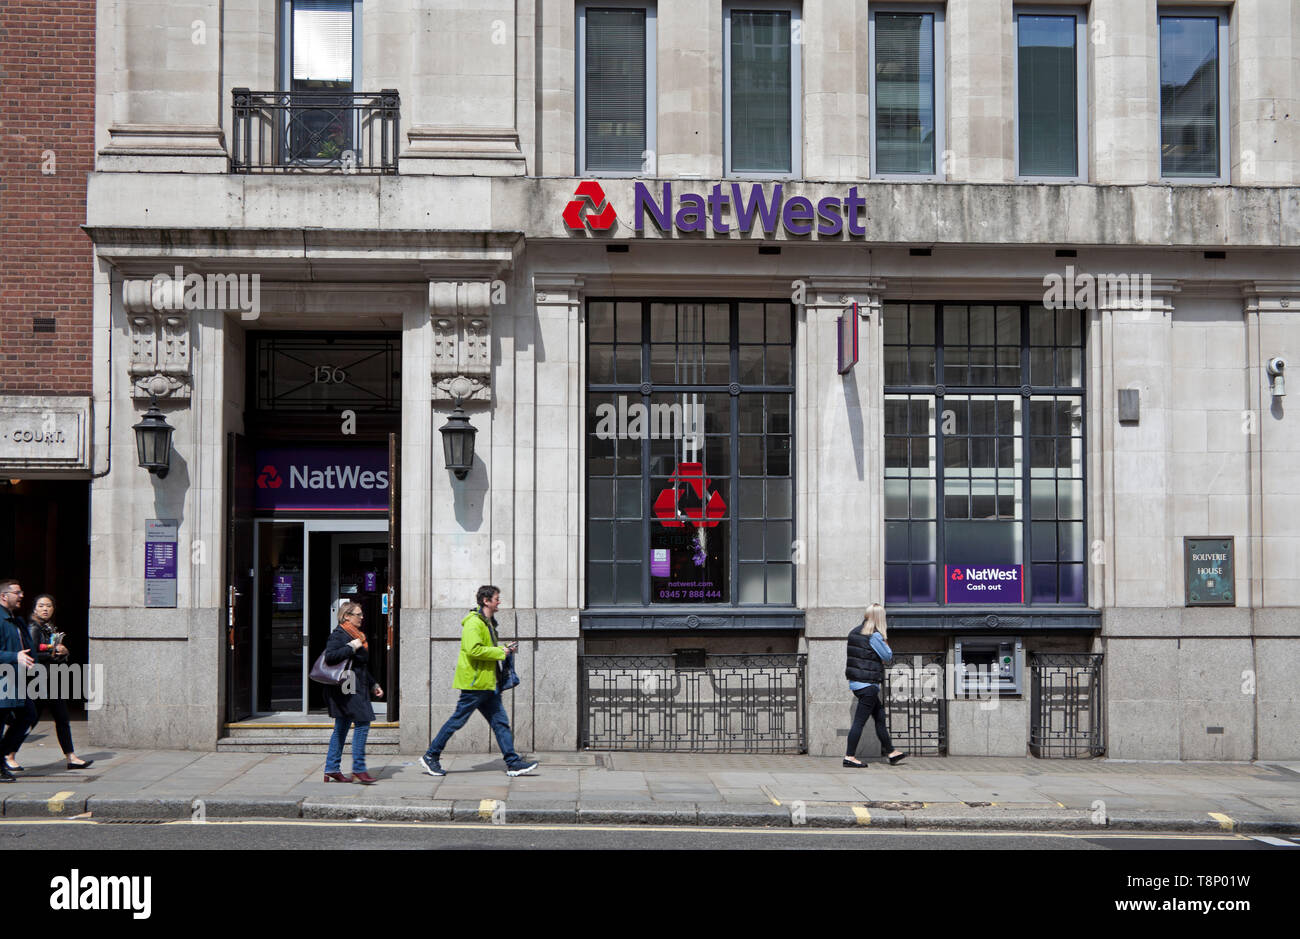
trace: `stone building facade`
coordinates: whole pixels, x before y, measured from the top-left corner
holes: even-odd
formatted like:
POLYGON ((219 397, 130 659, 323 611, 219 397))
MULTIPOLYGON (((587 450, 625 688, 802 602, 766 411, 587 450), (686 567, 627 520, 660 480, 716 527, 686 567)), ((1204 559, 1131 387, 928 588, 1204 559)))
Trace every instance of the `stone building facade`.
MULTIPOLYGON (((521 747, 544 752, 607 744, 758 749, 780 743, 775 714, 814 755, 841 751, 852 703, 843 676, 844 638, 872 601, 885 602, 900 662, 940 675, 941 692, 913 710, 894 687, 899 736, 935 753, 1017 755, 1080 735, 1052 724, 1069 711, 1111 758, 1296 759, 1300 716, 1288 678, 1300 664, 1299 433, 1267 363, 1295 356, 1300 334, 1300 10, 1284 0, 1173 7, 1117 0, 1078 5, 695 2, 467 4, 462 1, 112 0, 98 4, 94 170, 88 177, 86 229, 95 245, 94 326, 107 348, 96 360, 94 448, 116 457, 91 494, 91 657, 106 664, 106 706, 90 716, 95 743, 181 747, 292 746, 318 717, 305 675, 341 598, 363 597, 396 702, 371 740, 409 753, 423 747, 450 706, 460 620, 481 582, 502 587, 504 632, 522 640, 513 716, 521 747), (599 431, 599 405, 699 406, 703 419, 664 439, 599 431), (176 432, 165 479, 136 467, 134 430, 152 396, 176 432), (1205 588, 1225 606, 1188 606, 1186 538, 1233 559, 1232 581, 1205 588), (477 430, 474 463, 462 480, 447 469, 440 431, 458 403, 477 430), (677 732, 647 730, 644 714, 706 675, 708 691, 677 732), (1009 669, 1014 688, 961 695, 961 664, 1009 669), (769 655, 799 672, 789 687, 729 683, 769 655), (149 541, 175 544, 174 578, 144 570, 149 541), (1057 666, 1085 675, 1082 694, 1044 677, 1057 666), (625 684, 598 688, 597 666, 624 669, 625 684)), ((461 745, 489 749, 484 727, 461 745)))

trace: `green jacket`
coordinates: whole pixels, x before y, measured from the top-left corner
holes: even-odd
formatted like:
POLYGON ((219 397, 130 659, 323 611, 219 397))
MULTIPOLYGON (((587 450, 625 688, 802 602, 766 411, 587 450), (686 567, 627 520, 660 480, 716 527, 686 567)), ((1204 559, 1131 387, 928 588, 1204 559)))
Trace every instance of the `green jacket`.
POLYGON ((492 628, 476 608, 470 611, 462 621, 462 636, 453 687, 460 690, 497 690, 497 674, 496 663, 504 660, 507 655, 506 649, 496 644, 492 628))

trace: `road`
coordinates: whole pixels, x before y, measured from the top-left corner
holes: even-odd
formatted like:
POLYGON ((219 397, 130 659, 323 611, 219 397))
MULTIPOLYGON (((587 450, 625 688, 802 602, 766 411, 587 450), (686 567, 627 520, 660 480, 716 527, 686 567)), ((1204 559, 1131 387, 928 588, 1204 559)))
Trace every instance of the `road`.
POLYGON ((988 833, 906 831, 751 829, 684 827, 386 823, 367 821, 214 820, 199 824, 184 821, 144 824, 121 821, 0 819, 0 850, 330 850, 341 849, 456 850, 460 849, 639 850, 796 850, 825 849, 950 851, 968 849, 1001 850, 1263 850, 1300 853, 1299 834, 1270 843, 1248 836, 1233 834, 1038 833, 1034 832, 988 833))

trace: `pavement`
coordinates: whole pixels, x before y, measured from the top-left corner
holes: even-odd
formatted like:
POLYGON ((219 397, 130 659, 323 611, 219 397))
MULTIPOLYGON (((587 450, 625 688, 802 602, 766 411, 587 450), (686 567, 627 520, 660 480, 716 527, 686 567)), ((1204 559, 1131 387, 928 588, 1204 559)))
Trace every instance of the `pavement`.
POLYGON ((18 755, 25 768, 16 783, 0 786, 4 817, 88 817, 97 819, 282 818, 634 825, 871 828, 994 831, 1117 830, 1184 832, 1231 831, 1249 834, 1300 834, 1300 762, 1199 763, 973 757, 910 757, 896 767, 876 760, 865 770, 842 769, 839 756, 614 752, 533 753, 541 765, 534 775, 510 778, 497 754, 443 754, 444 778, 424 776, 416 755, 374 755, 367 770, 380 781, 371 786, 322 782, 324 753, 282 754, 78 747, 78 756, 96 761, 89 770, 67 771, 49 723, 40 724, 18 755))

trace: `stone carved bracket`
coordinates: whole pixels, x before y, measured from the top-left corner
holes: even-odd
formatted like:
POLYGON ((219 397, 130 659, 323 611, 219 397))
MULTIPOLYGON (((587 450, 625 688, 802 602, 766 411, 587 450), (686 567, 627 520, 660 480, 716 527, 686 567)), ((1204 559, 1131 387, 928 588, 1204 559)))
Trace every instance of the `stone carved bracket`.
POLYGON ((133 397, 147 399, 153 397, 165 400, 190 400, 192 390, 189 312, 182 310, 157 310, 151 305, 150 281, 125 281, 123 287, 123 296, 126 309, 130 339, 129 372, 133 397))
POLYGON ((810 309, 814 309, 837 316, 857 301, 859 319, 868 320, 881 311, 881 297, 885 284, 883 280, 876 278, 869 279, 819 276, 805 278, 807 295, 806 306, 810 309))
POLYGON ((491 315, 492 283, 488 281, 432 281, 429 298, 433 331, 433 353, 432 372, 434 400, 491 401, 491 315))

